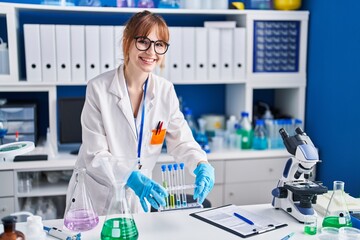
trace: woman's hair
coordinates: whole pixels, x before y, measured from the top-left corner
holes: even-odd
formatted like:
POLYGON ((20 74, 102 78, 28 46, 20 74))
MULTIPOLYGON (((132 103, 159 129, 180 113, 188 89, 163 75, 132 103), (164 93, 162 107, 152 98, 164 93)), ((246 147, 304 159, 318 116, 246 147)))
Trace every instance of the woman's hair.
POLYGON ((167 42, 169 41, 169 32, 168 27, 164 19, 159 15, 149 12, 151 11, 144 10, 144 11, 137 13, 131 17, 127 23, 123 33, 123 41, 122 45, 124 56, 124 64, 126 65, 129 60, 129 51, 130 47, 134 40, 134 37, 139 36, 147 36, 154 27, 156 27, 160 40, 167 42))

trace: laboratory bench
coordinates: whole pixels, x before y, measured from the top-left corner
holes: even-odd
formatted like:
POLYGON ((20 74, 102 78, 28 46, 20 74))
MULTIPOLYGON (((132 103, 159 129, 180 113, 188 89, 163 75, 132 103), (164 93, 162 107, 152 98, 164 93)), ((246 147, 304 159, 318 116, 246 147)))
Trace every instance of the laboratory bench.
MULTIPOLYGON (((215 240, 224 239, 229 240, 242 238, 226 231, 190 216, 189 214, 203 209, 196 210, 190 209, 188 210, 178 210, 166 212, 158 212, 142 214, 133 214, 134 219, 139 233, 139 240, 170 240, 200 240, 198 239, 215 240)), ((269 239, 273 240, 280 239, 293 232, 294 232, 293 240, 300 240, 305 239, 307 240, 318 239, 318 234, 312 236, 303 234, 304 225, 283 211, 275 209, 269 204, 249 205, 240 206, 245 210, 261 216, 267 216, 279 222, 286 223, 288 226, 277 229, 247 238, 253 240, 260 240, 269 239)), ((99 223, 94 229, 82 233, 81 239, 88 240, 98 240, 106 216, 101 216, 99 223)), ((51 220, 43 221, 44 226, 56 227, 60 229, 64 229, 62 218, 55 220, 51 220)), ((18 223, 16 228, 26 234, 26 223, 18 223)), ((318 217, 318 230, 321 225, 321 217, 318 217)), ((49 235, 46 239, 56 239, 49 235)), ((2 232, 2 227, 0 224, 0 232, 2 232)))
MULTIPOLYGON (((281 176, 286 161, 290 155, 286 150, 266 150, 262 151, 248 150, 229 150, 208 154, 208 160, 215 169, 215 185, 212 191, 207 198, 213 207, 231 203, 239 205, 252 204, 259 204, 266 203, 271 201, 271 191, 276 185, 281 176)), ((69 180, 76 161, 76 156, 68 153, 60 153, 54 158, 44 161, 12 162, 4 162, 0 163, 0 181, 7 184, 2 184, 0 195, 0 217, 6 216, 13 212, 28 210, 25 206, 27 201, 37 201, 42 198, 51 200, 57 208, 57 218, 63 216, 66 192, 69 180), (31 175, 32 178, 37 177, 37 182, 33 181, 30 187, 26 186, 23 179, 25 175, 31 175)), ((158 182, 161 182, 161 165, 174 162, 173 157, 166 154, 161 154, 157 163, 153 171, 153 179, 158 182)), ((194 176, 187 171, 185 171, 186 184, 194 184, 194 176)), ((193 189, 189 189, 187 193, 192 194, 193 189)))

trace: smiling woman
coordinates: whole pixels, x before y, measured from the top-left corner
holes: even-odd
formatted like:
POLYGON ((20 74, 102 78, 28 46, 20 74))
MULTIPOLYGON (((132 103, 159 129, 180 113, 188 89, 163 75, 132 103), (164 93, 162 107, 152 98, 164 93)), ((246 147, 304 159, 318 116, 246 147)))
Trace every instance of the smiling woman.
MULTIPOLYGON (((135 163, 137 169, 132 171, 126 182, 131 202, 132 212, 148 211, 150 204, 155 210, 166 203, 162 200, 169 194, 162 186, 150 179, 152 171, 159 157, 166 136, 167 152, 173 156, 177 162, 183 162, 196 176, 196 187, 194 191, 194 198, 201 204, 214 185, 214 169, 207 161, 207 157, 205 153, 194 139, 191 131, 179 107, 179 103, 173 83, 152 73, 157 64, 161 64, 169 47, 169 30, 163 18, 148 11, 143 11, 136 14, 127 22, 123 35, 123 42, 124 64, 113 70, 102 74, 88 82, 85 102, 81 116, 82 132, 82 143, 76 164, 76 168, 86 168, 88 190, 99 215, 104 215, 109 207, 108 203, 112 197, 111 184, 108 179, 108 173, 101 169, 95 167, 92 163, 105 157, 122 157, 127 159, 128 163, 135 163), (161 136, 154 130, 162 122, 161 136)), ((68 194, 74 187, 76 175, 70 181, 68 194)), ((124 176, 116 176, 117 180, 124 176)))

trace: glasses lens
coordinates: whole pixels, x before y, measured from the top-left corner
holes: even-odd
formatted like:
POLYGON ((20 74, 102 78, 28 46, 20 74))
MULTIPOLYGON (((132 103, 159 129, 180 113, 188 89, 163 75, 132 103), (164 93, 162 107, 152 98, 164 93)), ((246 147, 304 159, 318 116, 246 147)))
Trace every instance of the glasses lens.
POLYGON ((147 50, 150 46, 151 45, 151 41, 147 38, 144 37, 140 37, 136 39, 136 46, 139 50, 143 51, 147 50))
POLYGON ((159 40, 160 41, 156 41, 155 44, 155 52, 159 54, 164 54, 166 51, 168 46, 166 42, 159 40))

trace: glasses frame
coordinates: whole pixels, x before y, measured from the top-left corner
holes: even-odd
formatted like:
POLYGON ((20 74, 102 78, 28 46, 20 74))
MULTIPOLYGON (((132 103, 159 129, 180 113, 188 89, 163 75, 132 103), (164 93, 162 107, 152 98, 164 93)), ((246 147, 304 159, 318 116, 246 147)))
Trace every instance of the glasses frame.
POLYGON ((164 41, 160 40, 153 41, 148 38, 149 37, 143 36, 136 36, 135 38, 134 36, 135 42, 135 47, 140 51, 148 51, 146 50, 150 49, 150 48, 153 43, 155 53, 159 55, 163 55, 168 51, 170 44, 164 41), (138 48, 137 44, 137 40, 140 38, 141 38, 149 40, 150 44, 149 44, 148 48, 144 49, 143 50, 138 48), (166 50, 162 53, 158 53, 156 50, 156 43, 158 43, 159 42, 164 43, 166 47, 166 50))

